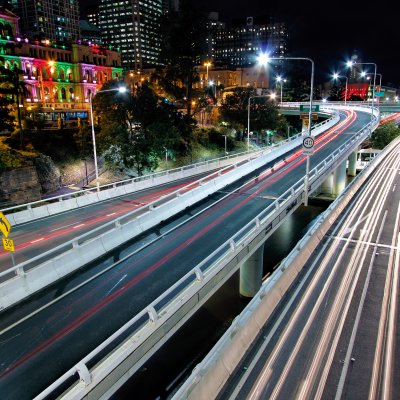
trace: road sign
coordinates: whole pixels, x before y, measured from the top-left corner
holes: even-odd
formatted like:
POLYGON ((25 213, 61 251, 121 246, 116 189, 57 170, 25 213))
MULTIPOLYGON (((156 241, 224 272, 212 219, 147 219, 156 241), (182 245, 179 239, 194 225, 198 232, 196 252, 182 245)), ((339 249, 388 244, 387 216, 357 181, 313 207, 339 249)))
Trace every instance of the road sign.
POLYGON ((11 226, 9 222, 3 213, 0 210, 0 229, 4 236, 7 238, 11 229, 11 226))
POLYGON ((312 136, 308 135, 307 135, 303 137, 303 154, 308 155, 312 155, 314 151, 314 139, 312 136))
MULTIPOLYGON (((309 106, 304 105, 300 105, 300 112, 309 112, 310 109, 309 106)), ((320 108, 320 106, 318 105, 313 105, 312 108, 312 112, 319 112, 320 108)))
POLYGON ((13 252, 15 251, 14 244, 13 240, 8 238, 4 238, 4 236, 2 239, 4 250, 11 252, 13 252))
MULTIPOLYGON (((304 120, 309 119, 309 113, 300 113, 300 119, 304 120)), ((311 116, 312 116, 312 120, 318 120, 318 114, 316 113, 312 113, 311 116)))
POLYGON ((375 92, 375 97, 383 97, 384 96, 384 92, 382 91, 380 92, 375 92))

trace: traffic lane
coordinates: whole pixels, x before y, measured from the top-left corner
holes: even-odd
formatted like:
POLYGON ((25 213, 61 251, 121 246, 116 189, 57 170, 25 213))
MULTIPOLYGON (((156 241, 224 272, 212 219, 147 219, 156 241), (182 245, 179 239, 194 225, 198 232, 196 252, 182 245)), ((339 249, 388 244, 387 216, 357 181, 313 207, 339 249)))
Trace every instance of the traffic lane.
MULTIPOLYGON (((380 319, 385 317, 385 311, 382 311, 382 303, 386 294, 385 285, 388 273, 388 266, 392 260, 390 256, 391 246, 399 234, 399 227, 395 225, 399 206, 392 206, 400 204, 400 191, 396 190, 400 184, 400 176, 392 166, 386 173, 395 174, 395 178, 391 185, 387 187, 388 191, 377 226, 383 221, 383 214, 387 211, 384 227, 379 238, 379 242, 375 240, 371 240, 369 251, 374 254, 374 261, 364 307, 357 332, 352 356, 355 360, 350 364, 345 383, 344 392, 348 398, 368 398, 370 387, 373 378, 372 373, 374 366, 381 372, 383 358, 379 357, 378 362, 374 359, 380 319), (376 242, 378 248, 374 248, 376 242)), ((343 366, 341 360, 335 362, 332 366, 324 394, 330 398, 336 393, 336 388, 339 381, 343 366)), ((345 333, 351 331, 358 302, 354 302, 351 309, 352 313, 346 321, 345 329, 339 343, 338 349, 347 349, 349 340, 345 333)), ((395 378, 393 382, 392 394, 399 380, 395 378)), ((370 207, 365 213, 371 214, 374 210, 370 207)), ((375 228, 374 237, 376 238, 379 230, 375 228)))
MULTIPOLYGON (((273 341, 274 347, 268 346, 264 354, 257 363, 257 367, 244 388, 242 395, 248 393, 251 398, 277 398, 282 399, 297 398, 304 382, 307 381, 307 376, 311 364, 315 359, 323 330, 334 304, 335 297, 339 291, 341 277, 345 269, 345 264, 334 268, 336 258, 328 261, 318 279, 309 280, 298 298, 294 302, 290 317, 291 326, 284 322, 277 330, 277 336, 273 341), (257 383, 261 378, 265 386, 257 387, 257 383), (329 281, 330 274, 334 278, 329 281), (328 280, 329 288, 325 288, 328 280), (256 396, 255 388, 259 389, 256 396), (268 369, 264 366, 268 362, 268 369)), ((324 366, 327 354, 323 354, 318 360, 320 364, 324 366)), ((321 260, 316 262, 317 268, 326 254, 320 253, 321 260)), ((309 261, 304 268, 308 269, 312 265, 309 261)), ((325 245, 326 240, 320 244, 325 245)))
MULTIPOLYGON (((76 237, 88 232, 101 225, 127 213, 137 210, 140 216, 140 208, 155 200, 209 174, 202 174, 195 177, 191 177, 187 179, 155 187, 123 196, 121 196, 92 205, 83 207, 45 218, 16 226, 12 228, 12 237, 15 243, 16 253, 16 261, 20 263, 29 259, 76 237)), ((4 271, 11 266, 7 256, 7 252, 0 250, 0 271, 4 271)))

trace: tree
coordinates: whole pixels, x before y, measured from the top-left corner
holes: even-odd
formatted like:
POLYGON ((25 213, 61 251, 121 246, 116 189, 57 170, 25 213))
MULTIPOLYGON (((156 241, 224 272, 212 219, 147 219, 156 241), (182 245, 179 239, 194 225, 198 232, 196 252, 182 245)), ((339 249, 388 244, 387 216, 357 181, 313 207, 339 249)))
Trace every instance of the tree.
MULTIPOLYGON (((257 96, 255 89, 251 88, 237 89, 231 94, 226 96, 225 102, 221 105, 220 110, 221 119, 226 122, 230 123, 234 127, 240 129, 246 129, 248 122, 248 103, 250 96, 257 96)), ((277 128, 278 122, 278 110, 276 104, 271 101, 266 97, 255 97, 250 100, 250 122, 251 130, 258 131, 268 128, 273 130, 277 128)))
MULTIPOLYGON (((119 168, 134 169, 140 175, 145 169, 154 170, 158 165, 158 158, 164 154, 165 148, 173 149, 178 146, 180 133, 184 137, 187 133, 184 128, 189 129, 187 124, 182 124, 181 117, 175 108, 158 97, 148 85, 144 84, 132 94, 117 94, 113 92, 102 93, 95 97, 93 101, 94 109, 100 119, 100 132, 98 136, 98 146, 100 151, 104 153, 106 161, 119 168)), ((108 87, 114 87, 117 82, 113 82, 108 87)))
POLYGON ((371 144, 373 148, 378 149, 382 149, 388 145, 393 140, 400 135, 400 130, 398 126, 393 122, 389 122, 384 124, 379 127, 372 133, 371 138, 371 144))
POLYGON ((0 132, 4 131, 8 131, 12 132, 14 129, 14 123, 15 119, 11 114, 11 107, 10 103, 11 103, 7 98, 3 97, 0 96, 0 132))
POLYGON ((198 78, 195 68, 199 63, 202 55, 205 54, 206 46, 206 38, 208 34, 207 25, 207 14, 202 10, 200 10, 188 0, 182 0, 180 3, 179 11, 173 11, 165 15, 161 20, 161 28, 162 42, 161 59, 164 65, 163 72, 159 71, 158 77, 159 83, 164 89, 169 94, 178 100, 186 98, 186 104, 187 114, 191 116, 192 98, 192 85, 198 78))
MULTIPOLYGON (((22 127, 22 122, 21 111, 19 106, 20 98, 21 100, 25 89, 25 85, 18 77, 24 72, 15 67, 12 69, 5 68, 4 66, 0 66, 0 95, 10 95, 11 99, 10 104, 15 104, 17 110, 18 122, 20 137, 20 145, 23 150, 24 146, 24 139, 22 127)), ((0 60, 4 60, 2 57, 0 60)))

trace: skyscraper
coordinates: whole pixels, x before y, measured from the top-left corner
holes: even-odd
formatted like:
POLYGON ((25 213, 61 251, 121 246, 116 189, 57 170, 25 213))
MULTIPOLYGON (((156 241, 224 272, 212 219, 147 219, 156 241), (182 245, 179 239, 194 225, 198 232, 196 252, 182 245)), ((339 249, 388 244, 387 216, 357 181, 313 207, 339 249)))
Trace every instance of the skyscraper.
POLYGON ((163 11, 163 0, 125 0, 121 1, 107 0, 99 0, 99 27, 103 34, 104 42, 119 48, 121 52, 123 65, 130 70, 140 70, 141 68, 152 67, 159 64, 159 56, 161 47, 161 41, 159 29, 160 24, 159 20, 163 11))
POLYGON ((58 41, 74 41, 80 38, 79 23, 79 13, 78 0, 12 0, 13 11, 20 17, 21 32, 30 37, 36 37, 58 41))

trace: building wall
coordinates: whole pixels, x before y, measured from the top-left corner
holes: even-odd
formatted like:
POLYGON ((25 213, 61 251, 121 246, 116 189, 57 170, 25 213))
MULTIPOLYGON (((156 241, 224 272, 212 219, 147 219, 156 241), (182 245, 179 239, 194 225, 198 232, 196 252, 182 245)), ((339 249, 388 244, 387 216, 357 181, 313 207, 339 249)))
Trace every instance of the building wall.
POLYGON ((215 38, 215 50, 214 57, 215 63, 223 64, 232 67, 245 67, 254 65, 257 61, 257 56, 262 52, 267 52, 274 57, 284 57, 287 52, 288 33, 284 23, 274 23, 253 25, 252 18, 248 24, 243 26, 217 30, 215 38))
POLYGON ((78 0, 13 0, 12 3, 16 14, 20 16, 21 32, 26 35, 32 37, 44 38, 59 41, 65 41, 76 40, 80 38, 79 21, 79 13, 78 0))
POLYGON ((159 33, 159 19, 162 14, 163 8, 163 0, 138 0, 124 1, 117 3, 110 0, 99 0, 99 26, 103 33, 105 42, 121 49, 122 59, 122 64, 130 70, 138 70, 154 66, 159 65, 159 56, 161 48, 161 39, 159 33))

